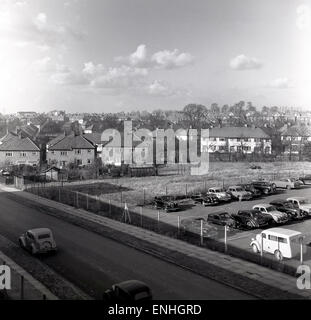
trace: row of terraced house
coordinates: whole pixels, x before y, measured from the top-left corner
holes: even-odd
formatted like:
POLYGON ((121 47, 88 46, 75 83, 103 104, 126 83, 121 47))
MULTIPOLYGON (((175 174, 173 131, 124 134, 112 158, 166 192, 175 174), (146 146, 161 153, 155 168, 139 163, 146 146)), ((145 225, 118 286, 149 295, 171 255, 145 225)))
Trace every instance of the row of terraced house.
MULTIPOLYGON (((122 151, 132 158, 135 152, 135 161, 137 165, 150 164, 150 153, 154 148, 150 146, 143 137, 140 141, 136 137, 133 142, 133 146, 125 150, 123 142, 124 138, 121 134, 121 144, 113 141, 102 141, 100 133, 90 131, 88 133, 80 134, 61 134, 49 141, 45 147, 40 146, 32 139, 28 136, 22 136, 18 134, 10 132, 0 139, 0 163, 2 167, 9 165, 20 165, 25 164, 33 166, 39 166, 42 162, 46 162, 50 166, 55 166, 60 168, 65 167, 70 163, 74 163, 81 166, 87 166, 93 164, 96 158, 101 158, 104 164, 111 164, 120 165, 122 162, 122 151)), ((261 153, 270 154, 273 152, 272 147, 272 139, 263 129, 252 127, 223 127, 209 129, 209 137, 200 139, 201 151, 212 153, 218 152, 243 153, 247 154, 254 153, 261 153)), ((284 153, 288 153, 290 145, 290 152, 296 153, 296 145, 300 146, 307 142, 311 142, 311 129, 308 125, 301 129, 294 127, 282 128, 280 135, 280 142, 284 144, 284 153)), ((186 130, 183 135, 181 132, 176 138, 180 140, 186 140, 190 138, 186 130)))

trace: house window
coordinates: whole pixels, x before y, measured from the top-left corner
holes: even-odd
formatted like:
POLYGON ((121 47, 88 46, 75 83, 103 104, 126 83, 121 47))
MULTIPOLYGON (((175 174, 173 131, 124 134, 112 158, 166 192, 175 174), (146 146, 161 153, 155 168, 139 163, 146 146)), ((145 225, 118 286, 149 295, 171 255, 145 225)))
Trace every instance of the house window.
POLYGON ((230 146, 230 152, 234 152, 235 151, 235 147, 234 146, 230 146))
POLYGON ((51 154, 54 155, 56 153, 53 151, 51 151, 51 154))
POLYGON ((6 157, 13 157, 13 152, 6 152, 6 157))
POLYGON ((27 153, 25 152, 21 152, 20 155, 20 157, 26 157, 27 155, 27 153))
POLYGON ((248 138, 244 138, 244 142, 249 142, 250 139, 248 138))
POLYGON ((90 164, 92 163, 92 160, 91 159, 87 159, 87 163, 90 164))
POLYGON ((109 152, 109 157, 113 157, 113 149, 110 149, 109 152))
POLYGON ((92 151, 92 149, 88 149, 88 151, 86 152, 91 153, 92 151))
POLYGON ((78 155, 82 154, 81 153, 81 151, 82 150, 79 149, 75 150, 75 154, 78 155))
POLYGON ((225 141, 225 138, 219 138, 219 141, 225 141))
POLYGON ((67 151, 61 151, 61 156, 67 156, 67 151))
POLYGON ((37 152, 32 152, 32 155, 35 156, 37 155, 37 152))
POLYGON ((240 142, 242 140, 239 138, 237 138, 237 141, 240 142))
POLYGON ((77 165, 82 165, 82 160, 81 159, 77 159, 76 162, 77 165))

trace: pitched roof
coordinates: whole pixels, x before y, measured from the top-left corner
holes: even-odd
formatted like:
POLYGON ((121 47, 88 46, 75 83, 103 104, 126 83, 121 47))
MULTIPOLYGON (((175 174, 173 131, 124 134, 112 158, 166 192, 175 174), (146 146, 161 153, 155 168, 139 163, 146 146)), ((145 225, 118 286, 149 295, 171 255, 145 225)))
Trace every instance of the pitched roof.
POLYGON ((53 146, 54 145, 66 137, 65 133, 62 133, 62 134, 54 138, 48 142, 49 147, 53 146))
POLYGON ((0 146, 0 151, 40 151, 40 149, 29 137, 23 138, 21 138, 17 136, 12 135, 10 138, 3 142, 0 146))
POLYGON ((85 138, 94 144, 101 144, 101 135, 103 134, 95 132, 94 132, 92 133, 87 133, 83 135, 85 138))
POLYGON ((304 125, 302 126, 296 125, 290 127, 285 131, 281 134, 284 136, 285 136, 310 137, 311 135, 311 127, 309 126, 304 125))
POLYGON ((48 149, 51 150, 64 150, 83 149, 94 149, 95 147, 91 142, 84 137, 80 135, 76 135, 72 134, 73 135, 66 136, 58 142, 53 145, 48 149))
POLYGON ((243 127, 223 127, 221 128, 213 128, 209 130, 209 136, 212 137, 229 138, 227 137, 234 138, 239 138, 243 137, 250 138, 262 138, 269 139, 270 137, 263 130, 259 128, 243 127))

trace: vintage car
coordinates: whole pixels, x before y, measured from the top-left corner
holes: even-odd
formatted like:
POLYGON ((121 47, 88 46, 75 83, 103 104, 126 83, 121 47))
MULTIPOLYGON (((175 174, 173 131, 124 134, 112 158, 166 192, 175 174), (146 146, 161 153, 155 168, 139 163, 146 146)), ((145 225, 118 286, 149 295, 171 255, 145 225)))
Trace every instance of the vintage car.
POLYGON ((233 199, 240 200, 248 200, 252 199, 252 193, 244 190, 241 186, 230 186, 227 191, 227 193, 229 193, 233 199))
POLYGON ((207 194, 210 195, 215 195, 220 201, 221 202, 227 202, 231 201, 231 197, 223 188, 217 187, 212 187, 214 188, 209 188, 207 194))
POLYGON ((287 201, 291 202, 294 206, 294 207, 300 209, 301 213, 305 215, 306 216, 310 216, 311 214, 311 201, 308 199, 304 197, 292 197, 287 199, 287 201))
POLYGON ((272 186, 275 188, 279 188, 290 189, 295 189, 300 188, 301 185, 298 180, 297 180, 293 178, 285 178, 283 179, 271 181, 272 186))
POLYGON ((258 189, 257 189, 250 183, 246 184, 239 184, 238 186, 242 187, 245 191, 251 192, 252 196, 252 198, 257 198, 262 196, 262 192, 258 189))
POLYGON ((273 220, 271 216, 260 211, 256 210, 239 210, 236 214, 232 214, 232 216, 235 220, 238 228, 244 228, 251 229, 260 228, 268 225, 272 223, 273 220))
POLYGON ((302 211, 298 208, 294 206, 294 204, 289 201, 281 199, 276 199, 270 202, 270 204, 275 207, 276 207, 277 210, 285 213, 290 217, 288 218, 295 220, 299 220, 303 219, 305 215, 300 212, 302 211))
POLYGON ((236 222, 231 216, 228 212, 215 212, 217 213, 212 213, 208 214, 207 219, 208 222, 219 225, 224 226, 226 226, 234 228, 236 227, 236 222))
POLYGON ((53 252, 57 251, 57 248, 55 240, 51 230, 47 228, 37 228, 39 229, 35 229, 29 230, 22 235, 20 236, 19 241, 20 246, 25 249, 31 252, 32 255, 44 253, 53 252))
POLYGON ((308 185, 306 184, 311 184, 311 174, 307 174, 309 175, 305 175, 304 177, 299 177, 299 180, 303 182, 303 184, 308 185))
POLYGON ((210 194, 206 195, 200 194, 195 194, 197 195, 192 195, 191 198, 194 202, 194 203, 203 205, 204 206, 210 206, 219 204, 220 201, 219 200, 215 195, 210 194))
POLYGON ((218 233, 217 228, 209 224, 206 217, 187 217, 189 218, 185 218, 180 221, 180 226, 183 233, 194 234, 200 235, 201 233, 201 226, 202 224, 203 237, 208 238, 212 238, 216 237, 218 233))
POLYGON ((260 180, 256 181, 252 181, 252 183, 251 183, 253 186, 264 194, 266 195, 275 193, 276 189, 273 186, 273 185, 266 181, 260 180))
POLYGON ((144 282, 136 280, 130 280, 115 284, 114 284, 111 289, 106 290, 103 296, 103 300, 108 303, 121 302, 119 303, 125 302, 123 303, 130 302, 138 302, 149 301, 153 298, 151 290, 144 282))
POLYGON ((287 214, 283 212, 278 211, 275 207, 269 204, 258 204, 254 206, 253 205, 253 210, 258 210, 262 212, 263 213, 268 214, 273 218, 274 222, 278 224, 282 224, 288 222, 289 219, 287 214))
MULTIPOLYGON (((302 233, 297 231, 281 228, 272 228, 261 232, 261 233, 256 235, 256 237, 251 239, 250 245, 254 253, 266 252, 274 255, 278 261, 282 260, 284 257, 289 259, 294 257, 300 253, 301 241, 303 241, 303 237, 302 233)), ((304 245, 303 248, 304 253, 306 252, 306 248, 304 245)))
POLYGON ((166 212, 173 212, 178 211, 180 210, 180 206, 179 206, 177 201, 175 201, 175 198, 170 196, 163 196, 161 197, 155 197, 152 204, 153 204, 153 207, 158 210, 163 210, 166 212))

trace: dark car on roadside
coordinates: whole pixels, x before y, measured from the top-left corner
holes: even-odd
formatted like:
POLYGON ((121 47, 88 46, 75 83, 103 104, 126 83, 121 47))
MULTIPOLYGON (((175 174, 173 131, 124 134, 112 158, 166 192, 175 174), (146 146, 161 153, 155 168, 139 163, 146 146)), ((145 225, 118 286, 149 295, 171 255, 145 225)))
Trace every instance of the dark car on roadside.
POLYGON ((299 180, 302 181, 304 185, 306 185, 311 184, 311 174, 307 174, 309 175, 305 175, 304 177, 299 177, 298 181, 299 180))
POLYGON ((184 234, 199 235, 201 235, 201 231, 204 238, 214 238, 218 235, 218 231, 216 227, 209 224, 206 217, 189 217, 181 220, 180 224, 181 230, 184 234))
POLYGON ((252 198, 258 198, 262 196, 262 192, 259 189, 255 188, 253 184, 249 183, 247 184, 239 184, 239 186, 240 186, 246 191, 251 192, 252 196, 252 198))
POLYGON ((270 215, 265 214, 257 210, 239 210, 236 214, 232 214, 232 216, 235 220, 238 228, 243 228, 252 229, 259 228, 272 224, 273 220, 270 215))
POLYGON ((191 198, 194 202, 194 203, 203 205, 204 206, 210 206, 219 204, 220 201, 219 200, 216 196, 212 195, 194 194, 196 195, 192 195, 191 198))
POLYGON ((304 215, 299 208, 295 207, 294 204, 289 201, 281 199, 276 199, 272 201, 271 200, 270 204, 277 208, 278 211, 286 213, 290 219, 295 220, 300 220, 304 218, 304 215))
POLYGON ((155 197, 152 204, 155 209, 159 210, 163 210, 166 212, 172 212, 179 211, 180 209, 180 207, 178 203, 175 199, 174 197, 167 196, 163 196, 161 197, 155 197))
POLYGON ((252 183, 251 184, 257 189, 265 195, 274 194, 276 192, 276 188, 274 188, 273 184, 270 183, 266 181, 260 180, 256 181, 252 181, 252 183))
POLYGON ((214 224, 218 225, 231 227, 234 228, 236 227, 236 222, 231 215, 227 212, 215 212, 217 213, 212 213, 208 214, 207 221, 214 224))
POLYGON ((108 303, 126 303, 133 302, 131 303, 149 301, 153 298, 151 289, 144 282, 137 280, 129 280, 114 285, 103 294, 103 300, 108 303))

